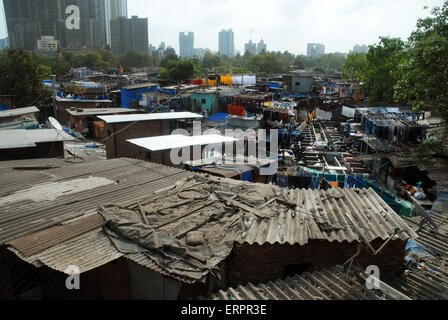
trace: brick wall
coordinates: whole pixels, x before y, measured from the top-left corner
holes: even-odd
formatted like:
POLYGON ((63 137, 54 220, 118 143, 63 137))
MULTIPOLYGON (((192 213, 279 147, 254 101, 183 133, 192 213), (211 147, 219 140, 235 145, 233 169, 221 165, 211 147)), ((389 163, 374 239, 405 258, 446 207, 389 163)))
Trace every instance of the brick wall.
MULTIPOLYGON (((232 287, 250 282, 257 284, 284 278, 288 276, 288 272, 299 273, 304 271, 313 272, 336 266, 345 262, 356 253, 357 243, 343 243, 323 241, 312 241, 305 246, 293 245, 236 245, 227 260, 227 272, 229 283, 232 287)), ((382 279, 386 279, 401 272, 403 268, 406 241, 396 240, 389 243, 378 256, 372 256, 364 250, 360 254, 357 259, 364 268, 370 265, 379 265, 382 279)), ((385 241, 377 240, 372 243, 374 248, 379 248, 385 241)))

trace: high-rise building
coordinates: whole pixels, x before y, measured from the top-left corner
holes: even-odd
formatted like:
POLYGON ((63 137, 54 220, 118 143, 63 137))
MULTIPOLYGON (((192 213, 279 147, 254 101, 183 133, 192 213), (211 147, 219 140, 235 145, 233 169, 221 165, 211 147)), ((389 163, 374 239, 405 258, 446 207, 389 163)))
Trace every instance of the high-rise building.
MULTIPOLYGON (((62 48, 69 49, 85 49, 103 47, 108 43, 109 27, 109 21, 111 13, 110 1, 117 1, 115 0, 4 0, 4 6, 10 44, 13 47, 23 47, 28 50, 33 51, 37 51, 37 41, 44 37, 53 36, 56 41, 60 41, 62 48), (70 14, 66 12, 67 8, 72 5, 76 5, 79 9, 80 17, 81 21, 79 29, 68 29, 66 25, 66 21, 70 14)), ((122 5, 122 0, 118 2, 122 5)))
POLYGON ((149 47, 148 26, 148 18, 138 18, 137 16, 133 16, 129 19, 122 17, 118 18, 111 21, 111 46, 113 53, 120 55, 135 51, 144 52, 148 52, 149 47))
POLYGON ((180 32, 179 35, 179 54, 180 58, 190 58, 194 57, 195 53, 194 44, 194 33, 192 32, 188 32, 188 34, 183 33, 185 32, 180 32))
POLYGON ((57 0, 3 0, 9 39, 11 47, 22 47, 28 50, 36 51, 37 41, 42 35, 47 36, 54 36, 57 28, 58 14, 57 0))
POLYGON ((369 49, 368 49, 367 45, 355 45, 353 49, 353 52, 356 53, 368 53, 369 49))
POLYGON ((8 38, 4 38, 6 39, 0 39, 0 51, 2 51, 6 49, 8 46, 9 48, 9 43, 8 38))
POLYGON ((195 50, 195 56, 200 59, 203 59, 207 53, 211 53, 211 50, 208 48, 198 48, 196 49, 195 50))
POLYGON ((219 52, 221 55, 225 55, 231 57, 233 57, 235 53, 234 38, 234 33, 231 28, 230 30, 222 30, 219 34, 219 52))
POLYGON ((107 0, 109 8, 110 8, 110 18, 111 20, 115 19, 119 17, 126 17, 127 19, 127 0, 107 0))
POLYGON ((263 40, 259 40, 261 41, 257 44, 256 52, 257 54, 261 54, 263 51, 266 52, 267 52, 267 44, 265 44, 263 40))
POLYGON ((307 56, 316 57, 317 57, 321 56, 325 54, 325 45, 316 43, 308 43, 307 50, 307 56))
POLYGON ((253 55, 256 55, 257 53, 257 46, 251 39, 249 42, 245 44, 245 48, 244 53, 246 54, 247 52, 253 55))

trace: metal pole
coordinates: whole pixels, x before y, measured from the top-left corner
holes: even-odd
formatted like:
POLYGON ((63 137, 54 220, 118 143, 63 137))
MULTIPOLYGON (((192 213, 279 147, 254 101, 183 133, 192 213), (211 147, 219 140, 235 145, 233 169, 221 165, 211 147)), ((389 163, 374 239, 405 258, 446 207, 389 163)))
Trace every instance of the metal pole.
POLYGON ((54 116, 56 120, 59 120, 57 115, 56 98, 56 75, 52 75, 52 86, 53 104, 53 108, 54 116))

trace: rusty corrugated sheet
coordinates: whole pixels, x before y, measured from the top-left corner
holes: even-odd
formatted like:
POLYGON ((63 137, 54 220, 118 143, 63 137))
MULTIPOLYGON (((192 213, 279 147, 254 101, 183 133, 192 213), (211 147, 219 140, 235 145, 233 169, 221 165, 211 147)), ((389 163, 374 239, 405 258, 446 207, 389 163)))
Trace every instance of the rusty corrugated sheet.
POLYGON ((61 224, 69 220, 80 217, 93 210, 97 210, 100 204, 109 203, 120 203, 138 199, 151 193, 169 186, 194 173, 161 165, 132 159, 121 158, 82 164, 70 165, 50 170, 36 171, 19 171, 13 170, 9 167, 0 168, 0 176, 5 177, 0 180, 0 197, 10 196, 11 201, 0 206, 0 245, 28 236, 32 234, 61 224), (58 182, 67 182, 78 179, 90 179, 97 178, 102 181, 106 179, 110 180, 111 184, 100 186, 92 190, 79 190, 71 194, 61 195, 50 201, 46 200, 38 201, 35 196, 40 194, 32 190, 42 190, 42 186, 57 185, 58 182), (23 199, 19 197, 15 200, 11 195, 23 193, 24 189, 33 199, 23 199))
POLYGON ((25 261, 38 266, 45 265, 57 271, 68 273, 66 271, 69 266, 77 266, 81 273, 87 272, 119 258, 123 256, 113 245, 110 241, 104 234, 101 228, 92 231, 48 249, 30 257, 24 257, 15 249, 11 247, 8 249, 14 252, 25 261))
POLYGON ((225 291, 221 290, 207 297, 208 300, 411 300, 405 295, 400 293, 381 281, 379 290, 369 290, 366 286, 365 276, 358 270, 354 270, 347 278, 341 271, 341 267, 336 267, 330 270, 325 270, 320 272, 306 273, 268 283, 255 285, 251 283, 244 286, 239 286, 235 288, 230 288, 225 291))
POLYGON ((53 227, 26 237, 13 241, 8 244, 20 251, 20 253, 26 257, 29 257, 40 252, 64 242, 89 232, 102 226, 104 222, 104 220, 101 215, 97 214, 92 215, 67 225, 53 227))

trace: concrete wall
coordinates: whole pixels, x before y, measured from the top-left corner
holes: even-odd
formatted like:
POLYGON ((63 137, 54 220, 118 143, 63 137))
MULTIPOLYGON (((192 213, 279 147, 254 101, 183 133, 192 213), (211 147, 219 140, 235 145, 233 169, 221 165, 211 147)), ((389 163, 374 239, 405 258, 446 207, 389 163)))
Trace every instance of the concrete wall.
MULTIPOLYGON (((357 243, 317 241, 312 241, 305 246, 295 245, 262 245, 236 245, 227 260, 228 285, 233 287, 251 282, 255 284, 262 283, 284 278, 289 275, 299 274, 306 271, 313 272, 336 266, 345 262, 356 253, 357 243)), ((370 265, 379 265, 383 280, 398 274, 403 269, 406 241, 396 240, 390 242, 380 255, 374 257, 364 250, 357 259, 364 268, 370 265)), ((372 243, 374 248, 379 248, 385 241, 377 240, 372 243)))

